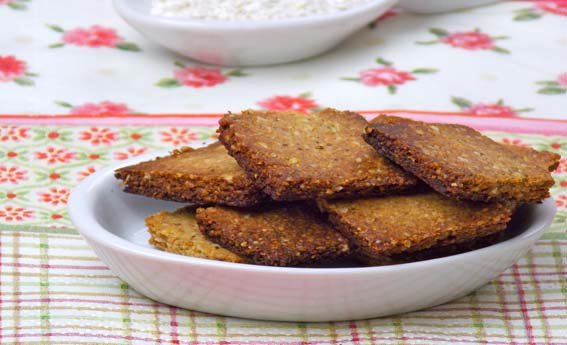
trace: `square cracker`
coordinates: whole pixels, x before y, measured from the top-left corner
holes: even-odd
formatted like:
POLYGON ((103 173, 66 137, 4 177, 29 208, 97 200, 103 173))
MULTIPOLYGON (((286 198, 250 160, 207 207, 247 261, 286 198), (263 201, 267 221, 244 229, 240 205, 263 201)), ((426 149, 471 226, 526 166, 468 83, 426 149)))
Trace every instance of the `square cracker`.
POLYGON ((516 207, 514 203, 486 203, 454 200, 433 192, 420 194, 367 198, 352 200, 319 200, 318 205, 323 212, 327 213, 331 222, 358 250, 364 256, 378 260, 417 252, 434 247, 466 242, 500 232, 505 229, 516 207))
POLYGON ((350 254, 350 249, 347 239, 338 232, 316 211, 301 203, 273 203, 260 206, 250 210, 238 209, 217 206, 197 209, 197 220, 200 230, 216 243, 256 264, 275 266, 302 266, 330 262, 350 254))
POLYGON ((115 172, 115 176, 123 181, 125 191, 158 199, 186 202, 198 205, 220 204, 234 206, 252 206, 267 198, 239 166, 233 158, 228 155, 223 145, 217 142, 203 148, 193 149, 189 147, 174 151, 171 155, 119 169, 115 172))
POLYGON ((245 111, 240 114, 227 114, 220 122, 220 140, 229 152, 264 191, 275 200, 300 200, 320 197, 325 198, 390 194, 414 187, 417 183, 417 179, 404 171, 376 152, 363 140, 362 135, 367 124, 363 117, 355 113, 327 109, 320 112, 308 115, 290 112, 277 112, 245 111))
POLYGON ((244 263, 247 261, 240 256, 230 251, 225 249, 209 240, 199 229, 195 217, 195 209, 187 207, 178 210, 174 212, 167 212, 163 211, 152 215, 146 218, 146 223, 150 237, 149 243, 159 249, 165 251, 172 253, 200 258, 240 263, 244 263))
POLYGON ((428 260, 455 255, 483 248, 492 245, 505 239, 505 231, 501 231, 496 233, 464 242, 449 244, 445 244, 441 243, 430 248, 414 252, 396 254, 389 256, 385 256, 378 258, 365 255, 359 252, 356 256, 356 259, 363 264, 369 266, 375 266, 399 264, 421 261, 428 260))
POLYGON ((549 196, 549 188, 555 183, 548 170, 553 167, 553 157, 545 154, 537 154, 538 159, 531 160, 535 153, 501 144, 494 141, 471 128, 462 125, 427 123, 394 117, 380 116, 371 121, 365 132, 365 140, 378 151, 421 179, 438 192, 454 198, 482 201, 491 201, 512 200, 520 202, 534 202, 543 200, 549 196))

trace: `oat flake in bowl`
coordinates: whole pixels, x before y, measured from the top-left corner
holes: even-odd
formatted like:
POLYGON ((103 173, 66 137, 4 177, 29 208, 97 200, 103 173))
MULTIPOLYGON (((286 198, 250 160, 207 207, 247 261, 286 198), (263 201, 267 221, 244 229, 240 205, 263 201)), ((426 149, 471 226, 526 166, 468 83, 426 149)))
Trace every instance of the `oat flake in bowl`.
POLYGON ((195 19, 224 20, 272 20, 311 16, 348 10, 358 5, 368 2, 370 0, 152 0, 152 15, 171 17, 183 17, 195 19))

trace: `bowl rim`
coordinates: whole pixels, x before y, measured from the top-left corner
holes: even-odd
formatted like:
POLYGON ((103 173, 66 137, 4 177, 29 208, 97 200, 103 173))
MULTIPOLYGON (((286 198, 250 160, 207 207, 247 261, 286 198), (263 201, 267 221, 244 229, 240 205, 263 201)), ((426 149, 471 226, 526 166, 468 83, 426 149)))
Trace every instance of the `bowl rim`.
POLYGON ((113 233, 98 222, 94 214, 92 204, 89 200, 94 200, 94 197, 85 198, 86 195, 92 195, 101 183, 110 178, 114 179, 114 171, 119 168, 169 154, 169 151, 156 151, 151 153, 142 155, 110 165, 90 175, 74 188, 69 198, 68 211, 71 219, 78 232, 90 242, 95 242, 102 246, 125 252, 132 255, 174 264, 191 265, 220 269, 224 269, 294 275, 353 275, 375 273, 399 272, 423 268, 433 265, 447 263, 458 260, 465 260, 472 256, 482 255, 490 251, 506 250, 507 246, 513 246, 521 242, 535 238, 534 243, 551 224, 557 211, 553 198, 548 198, 538 205, 542 209, 539 213, 544 220, 540 226, 531 225, 524 231, 507 240, 479 249, 444 257, 415 262, 383 266, 328 268, 281 267, 227 262, 181 255, 144 247, 131 242, 113 233))
POLYGON ((295 17, 282 19, 242 20, 219 20, 197 19, 182 17, 169 17, 153 15, 139 10, 128 5, 132 0, 113 0, 114 6, 118 13, 124 17, 130 18, 139 21, 151 22, 155 24, 172 28, 186 28, 206 30, 210 31, 225 30, 243 30, 273 28, 277 27, 286 28, 301 26, 314 26, 329 23, 338 20, 356 17, 381 6, 387 5, 389 10, 400 0, 370 0, 366 3, 359 5, 347 10, 327 13, 303 17, 295 17))

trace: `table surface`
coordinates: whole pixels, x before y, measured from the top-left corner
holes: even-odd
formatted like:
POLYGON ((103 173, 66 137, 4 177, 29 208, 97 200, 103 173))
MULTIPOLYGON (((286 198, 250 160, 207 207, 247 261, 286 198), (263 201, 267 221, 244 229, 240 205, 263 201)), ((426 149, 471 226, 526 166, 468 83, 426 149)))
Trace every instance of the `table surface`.
POLYGON ((390 113, 431 121, 458 122, 474 126, 499 141, 567 155, 567 1, 517 1, 449 14, 425 16, 394 10, 328 54, 298 63, 270 67, 237 69, 203 66, 157 47, 134 31, 115 14, 108 0, 0 0, 0 235, 0 343, 43 344, 235 344, 567 344, 567 160, 553 174, 557 183, 551 190, 559 210, 554 223, 530 253, 502 275, 473 294, 442 306, 398 316, 369 320, 331 323, 294 323, 264 322, 217 316, 170 307, 148 300, 115 277, 90 249, 70 223, 65 206, 70 190, 87 175, 109 164, 155 150, 162 150, 211 140, 220 113, 248 108, 312 110, 328 106, 356 110, 390 109, 390 113))

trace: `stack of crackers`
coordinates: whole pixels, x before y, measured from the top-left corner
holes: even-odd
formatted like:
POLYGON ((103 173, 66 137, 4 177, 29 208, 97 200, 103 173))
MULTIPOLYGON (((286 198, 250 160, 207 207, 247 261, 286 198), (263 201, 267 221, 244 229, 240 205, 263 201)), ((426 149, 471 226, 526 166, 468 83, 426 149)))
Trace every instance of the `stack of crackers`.
POLYGON ((291 112, 244 111, 239 114, 227 114, 220 120, 219 141, 201 149, 184 148, 164 157, 116 170, 116 177, 123 181, 125 191, 149 197, 192 204, 175 212, 162 212, 149 216, 146 220, 151 237, 150 244, 169 252, 203 258, 233 262, 278 266, 310 266, 335 262, 353 257, 363 264, 377 265, 407 262, 449 255, 491 244, 502 234, 516 209, 523 204, 538 202, 548 197, 553 180, 550 174, 561 158, 553 153, 500 144, 472 129, 461 125, 425 123, 392 116, 379 116, 370 122, 354 112, 327 109, 310 115, 291 112))

